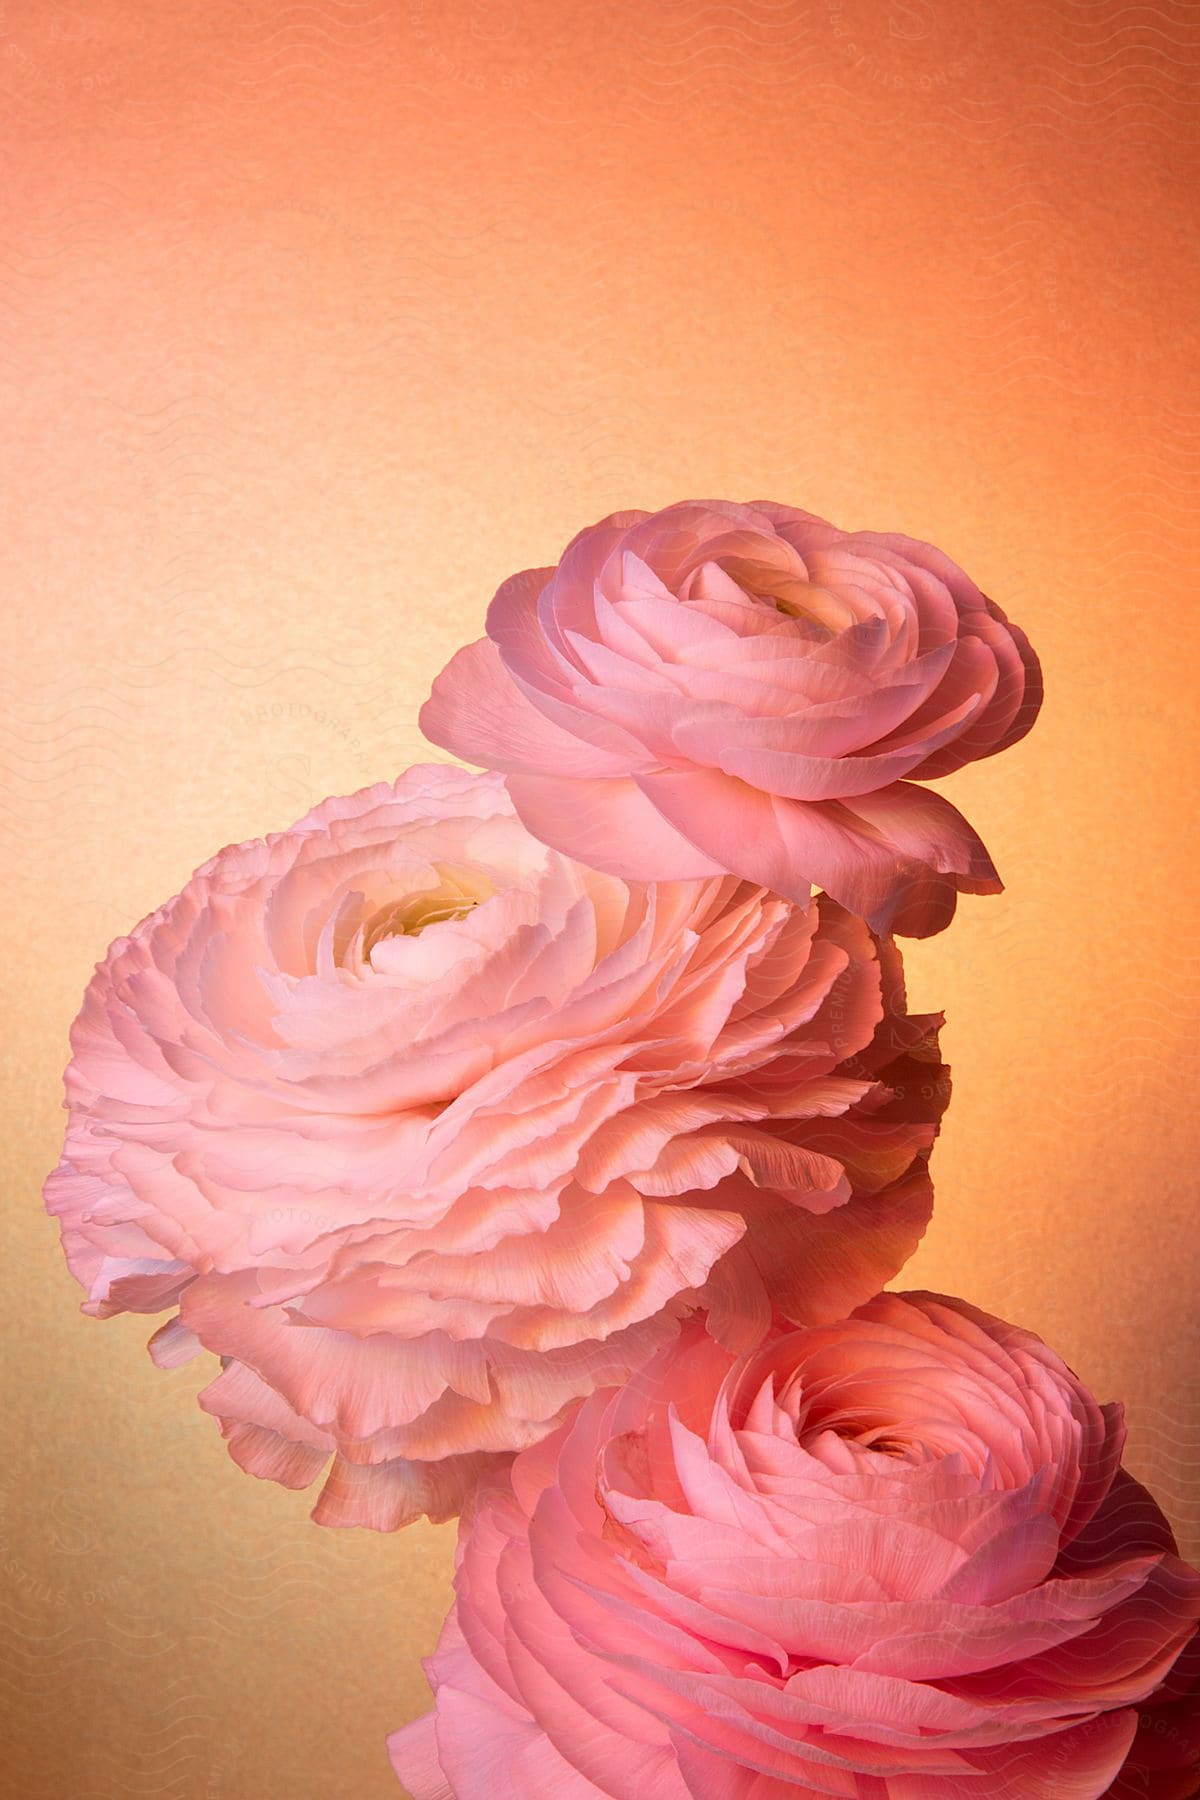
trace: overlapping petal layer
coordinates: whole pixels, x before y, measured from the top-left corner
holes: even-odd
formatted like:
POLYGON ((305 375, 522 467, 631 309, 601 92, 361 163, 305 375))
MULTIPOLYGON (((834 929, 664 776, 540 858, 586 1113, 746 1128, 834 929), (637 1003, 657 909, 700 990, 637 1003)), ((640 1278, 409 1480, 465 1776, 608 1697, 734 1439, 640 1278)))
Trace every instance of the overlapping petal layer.
POLYGON ((460 1527, 456 1603, 429 1668, 435 1711, 391 1739, 395 1769, 418 1800, 514 1795, 579 1800, 1079 1800, 1191 1794, 1186 1775, 1151 1760, 1169 1736, 1196 1754, 1194 1682, 1200 1575, 1180 1561, 1160 1509, 1121 1468, 1121 1409, 1101 1406, 1041 1340, 952 1299, 885 1293, 840 1322, 800 1332, 778 1329, 760 1349, 734 1360, 695 1320, 630 1386, 586 1400, 568 1424, 480 1488, 460 1527))

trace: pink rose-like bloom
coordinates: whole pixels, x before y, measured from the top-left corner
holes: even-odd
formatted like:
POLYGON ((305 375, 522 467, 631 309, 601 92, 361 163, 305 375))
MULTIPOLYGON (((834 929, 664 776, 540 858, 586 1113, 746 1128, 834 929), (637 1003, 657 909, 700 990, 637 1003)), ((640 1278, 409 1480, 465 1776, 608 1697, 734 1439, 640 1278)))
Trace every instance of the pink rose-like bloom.
POLYGON ((913 785, 1004 749, 1029 731, 1041 703, 1040 667, 1025 637, 950 559, 930 545, 900 535, 842 531, 810 514, 772 503, 685 502, 654 513, 618 513, 577 535, 555 568, 521 572, 500 586, 487 615, 487 637, 459 651, 439 677, 420 717, 427 738, 470 761, 504 772, 519 815, 537 837, 598 868, 635 880, 694 878, 729 871, 804 903, 818 886, 880 930, 927 936, 950 921, 959 891, 996 892, 1002 887, 988 853, 962 815, 938 794, 913 785))
POLYGON ((1180 1561, 1159 1507, 1121 1468, 1121 1409, 1101 1406, 1040 1339, 955 1300, 917 1293, 878 1296, 844 1321, 777 1336, 736 1362, 693 1322, 626 1390, 591 1396, 568 1424, 479 1489, 460 1525, 455 1606, 428 1666, 436 1708, 390 1740, 395 1769, 417 1800, 542 1796, 571 1800, 1091 1800, 1104 1794, 1180 1796, 1192 1788, 1133 1785, 1139 1705, 1171 1687, 1173 1666, 1195 1641, 1200 1575, 1180 1561))
POLYGON ((391 1529, 423 1512, 448 1517, 483 1466, 543 1437, 582 1395, 630 1377, 701 1303, 726 1342, 746 1349, 780 1308, 799 1321, 836 1316, 894 1274, 917 1243, 931 1210, 927 1158, 948 1093, 932 1017, 906 1014, 898 952, 830 901, 807 911, 732 877, 644 887, 594 872, 543 846, 517 821, 499 776, 428 766, 345 799, 329 799, 285 833, 223 850, 170 902, 110 948, 73 1027, 65 1153, 46 1190, 91 1315, 179 1309, 151 1344, 164 1364, 206 1348, 226 1364, 201 1397, 243 1468, 305 1487, 334 1459, 315 1517, 391 1529))

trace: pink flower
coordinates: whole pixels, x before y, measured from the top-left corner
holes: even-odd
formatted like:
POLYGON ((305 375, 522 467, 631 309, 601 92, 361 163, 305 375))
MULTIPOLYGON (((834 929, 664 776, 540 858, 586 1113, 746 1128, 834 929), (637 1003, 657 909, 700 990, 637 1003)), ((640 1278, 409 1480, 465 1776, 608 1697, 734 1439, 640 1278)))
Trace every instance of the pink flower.
POLYGON ((429 766, 346 799, 327 800, 288 832, 221 851, 167 904, 109 950, 73 1029, 65 1154, 46 1191, 90 1314, 179 1309, 151 1344, 161 1363, 207 1348, 226 1363, 202 1397, 243 1468, 300 1488, 334 1460, 315 1516, 391 1529, 424 1511, 448 1517, 481 1467, 543 1437, 583 1394, 630 1378, 701 1301, 731 1346, 755 1342, 776 1306, 802 1320, 836 1316, 895 1273, 917 1242, 931 1209, 926 1161, 947 1096, 933 1018, 906 1015, 898 954, 830 901, 807 911, 732 877, 641 887, 579 866, 530 837, 515 817, 500 778, 429 766))
POLYGON ((953 1299, 885 1293, 835 1325, 777 1336, 736 1362, 693 1322, 625 1391, 593 1395, 564 1427, 479 1490, 460 1527, 455 1606, 429 1667, 436 1709, 390 1740, 395 1769, 418 1800, 551 1795, 557 1800, 1000 1800, 1097 1800, 1129 1758, 1140 1705, 1166 1685, 1200 1618, 1200 1575, 1180 1561, 1157 1505, 1119 1466, 1123 1435, 1119 1407, 1102 1407, 1042 1341, 953 1299))
POLYGON ((420 717, 425 736, 466 759, 506 773, 517 812, 535 836, 595 867, 634 880, 697 878, 730 871, 803 903, 818 886, 880 930, 927 936, 950 921, 959 891, 997 892, 1002 884, 980 839, 948 801, 911 783, 938 777, 1011 745, 1031 727, 1041 702, 1040 670, 1025 637, 950 559, 929 545, 896 534, 846 533, 805 512, 769 503, 684 502, 656 513, 618 513, 575 537, 556 568, 527 571, 503 583, 488 612, 487 637, 460 651, 438 678, 420 717))

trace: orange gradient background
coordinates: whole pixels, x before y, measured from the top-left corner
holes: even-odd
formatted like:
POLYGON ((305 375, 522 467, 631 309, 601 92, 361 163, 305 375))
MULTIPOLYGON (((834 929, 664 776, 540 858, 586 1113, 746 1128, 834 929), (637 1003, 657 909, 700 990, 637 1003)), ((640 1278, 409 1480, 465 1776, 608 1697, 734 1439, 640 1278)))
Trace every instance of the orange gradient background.
POLYGON ((775 497, 855 526, 901 529, 943 545, 1028 629, 1046 664, 1047 705, 1031 738, 944 786, 981 831, 1009 885, 1001 899, 965 899, 949 932, 907 952, 915 1003, 944 1007, 957 1091, 936 1158, 938 1217, 906 1281, 958 1291, 1047 1335, 1101 1394, 1129 1402, 1131 1467, 1158 1490, 1191 1554, 1200 1553, 1200 1242, 1193 1200, 1198 1022, 1194 722, 1199 645, 1191 482, 1200 457, 1195 325, 1200 7, 1179 1, 591 0, 280 0, 37 2, 0 17, 4 158, 0 341, 4 429, 3 956, 6 1455, 0 1473, 0 1672, 7 1709, 0 1792, 97 1800, 389 1800, 384 1734, 424 1706, 421 1670, 447 1601, 453 1531, 422 1526, 392 1538, 317 1530, 305 1499, 240 1474, 192 1398, 212 1368, 156 1373, 145 1355, 146 1320, 84 1321, 38 1192, 59 1147, 66 1032, 95 959, 221 844, 285 826, 321 796, 390 776, 422 754, 415 713, 431 679, 511 570, 552 561, 573 531, 610 510, 696 496, 775 497))

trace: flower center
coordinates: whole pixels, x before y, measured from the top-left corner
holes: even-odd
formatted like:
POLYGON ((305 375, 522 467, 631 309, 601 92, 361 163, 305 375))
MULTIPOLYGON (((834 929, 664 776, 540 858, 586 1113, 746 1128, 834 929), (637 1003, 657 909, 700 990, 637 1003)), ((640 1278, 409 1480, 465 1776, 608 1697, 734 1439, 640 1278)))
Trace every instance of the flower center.
POLYGON ((908 1455, 911 1447, 901 1439, 885 1434, 874 1436, 867 1434, 855 1433, 852 1440, 874 1452, 902 1458, 908 1455))
POLYGON ((900 1430, 894 1417, 872 1405, 857 1405, 852 1397, 827 1395, 809 1407, 798 1432, 801 1445, 829 1433, 856 1449, 890 1456, 905 1462, 923 1454, 923 1446, 900 1430))
POLYGON ((439 883, 435 886, 407 893, 380 906, 370 915, 362 929, 361 956, 368 962, 374 948, 384 940, 396 937, 416 937, 432 925, 463 918, 490 895, 490 884, 461 870, 438 867, 439 883))
POLYGON ((463 917, 478 904, 478 900, 434 901, 424 894, 410 897, 382 909, 372 917, 364 934, 363 951, 368 958, 375 945, 385 938, 396 936, 416 936, 431 924, 463 917))
POLYGON ((792 597, 782 594, 759 593, 753 596, 759 602, 772 608, 787 617, 814 620, 814 614, 792 597))
POLYGON ((754 569, 744 571, 740 585, 753 601, 803 625, 819 639, 828 640, 855 623, 855 615, 844 598, 816 582, 781 571, 754 569))

